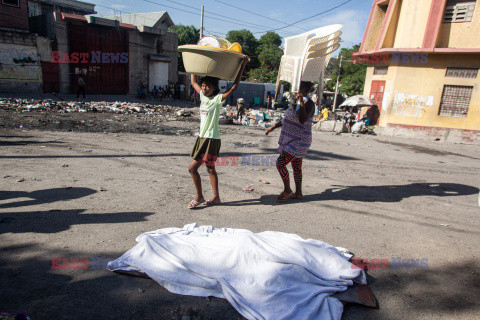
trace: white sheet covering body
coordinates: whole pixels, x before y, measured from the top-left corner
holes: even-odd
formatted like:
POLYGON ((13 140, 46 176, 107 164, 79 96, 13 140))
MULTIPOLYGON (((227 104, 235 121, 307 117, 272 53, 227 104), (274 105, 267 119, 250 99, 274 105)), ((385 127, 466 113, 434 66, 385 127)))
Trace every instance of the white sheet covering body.
POLYGON ((108 270, 142 271, 173 293, 196 296, 213 296, 227 299, 238 312, 248 319, 302 320, 309 319, 342 319, 343 305, 335 298, 329 296, 334 293, 343 291, 357 279, 364 283, 363 271, 355 268, 339 250, 329 244, 313 239, 304 240, 297 235, 271 231, 256 233, 246 230, 225 228, 217 229, 210 226, 199 226, 190 223, 182 228, 167 228, 141 234, 136 240, 138 244, 117 259, 108 263, 108 270))

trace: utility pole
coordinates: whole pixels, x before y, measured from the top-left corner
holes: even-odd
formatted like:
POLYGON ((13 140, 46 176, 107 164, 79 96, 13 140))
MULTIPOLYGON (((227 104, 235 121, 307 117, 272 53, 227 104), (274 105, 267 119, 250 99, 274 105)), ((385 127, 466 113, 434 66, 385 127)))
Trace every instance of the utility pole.
POLYGON ((343 58, 341 55, 340 60, 339 68, 338 72, 336 86, 335 94, 334 98, 333 109, 332 111, 334 112, 336 108, 337 97, 339 89, 339 84, 341 75, 343 70, 342 69, 342 64, 343 58))
POLYGON ((203 36, 203 27, 204 29, 203 25, 204 11, 204 6, 202 6, 201 9, 201 21, 200 36, 200 40, 203 36))

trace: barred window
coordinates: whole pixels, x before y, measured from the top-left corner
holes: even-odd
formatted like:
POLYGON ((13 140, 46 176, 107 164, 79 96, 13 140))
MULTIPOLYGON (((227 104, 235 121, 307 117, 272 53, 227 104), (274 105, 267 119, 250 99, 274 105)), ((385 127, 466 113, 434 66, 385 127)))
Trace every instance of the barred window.
POLYGON ((445 77, 464 78, 477 78, 479 68, 463 68, 447 67, 446 73, 445 77))
POLYGON ((444 88, 440 104, 439 113, 440 116, 461 117, 466 118, 470 102, 473 89, 473 86, 465 86, 449 85, 445 85, 444 88))
POLYGON ((20 0, 2 0, 2 4, 7 5, 18 7, 20 7, 20 0))
POLYGON ((445 23, 467 22, 471 22, 472 20, 475 9, 475 5, 476 1, 468 0, 448 0, 445 10, 443 21, 445 23))
POLYGON ((374 67, 374 70, 373 74, 376 75, 387 75, 388 71, 388 66, 382 66, 378 67, 374 67))

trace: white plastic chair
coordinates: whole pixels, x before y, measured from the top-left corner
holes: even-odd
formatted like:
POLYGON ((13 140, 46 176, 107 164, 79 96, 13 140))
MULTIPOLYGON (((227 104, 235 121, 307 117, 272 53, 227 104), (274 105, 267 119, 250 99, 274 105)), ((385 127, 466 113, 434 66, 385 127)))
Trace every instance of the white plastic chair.
POLYGON ((298 92, 299 86, 301 81, 309 81, 317 83, 323 86, 324 71, 330 59, 332 53, 340 47, 339 46, 342 25, 337 24, 320 28, 295 36, 285 38, 285 43, 284 54, 281 60, 277 81, 277 88, 280 81, 283 80, 291 83, 293 92, 298 92))

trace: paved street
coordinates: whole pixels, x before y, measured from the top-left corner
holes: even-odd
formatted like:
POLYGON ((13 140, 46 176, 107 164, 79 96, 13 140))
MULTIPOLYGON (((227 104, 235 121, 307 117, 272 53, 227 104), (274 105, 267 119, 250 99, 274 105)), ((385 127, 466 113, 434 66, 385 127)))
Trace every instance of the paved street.
MULTIPOLYGON (((242 319, 225 300, 173 295, 152 280, 118 275, 102 269, 52 270, 52 258, 73 259, 93 258, 114 259, 135 245, 135 238, 142 232, 168 227, 180 227, 191 222, 218 227, 244 228, 257 232, 271 230, 292 233, 346 248, 362 259, 389 259, 388 269, 376 268, 373 263, 367 277, 379 303, 379 310, 349 304, 345 309, 343 319, 474 319, 480 315, 479 246, 480 241, 479 194, 480 151, 478 146, 381 136, 336 135, 328 132, 315 132, 312 147, 303 165, 305 199, 278 204, 275 200, 282 184, 275 167, 265 160, 274 155, 279 132, 266 137, 261 129, 238 126, 221 126, 223 155, 250 165, 218 167, 222 205, 193 211, 186 208, 194 193, 193 183, 187 169, 190 152, 195 140, 193 136, 172 136, 151 134, 63 132, 0 129, 0 219, 11 218, 0 224, 0 303, 4 309, 30 312, 36 319, 180 319, 183 315, 192 319, 242 319), (392 268, 392 258, 421 260, 410 267, 392 268), (241 189, 251 185, 255 190, 249 194, 241 189)), ((206 171, 201 168, 206 196, 210 196, 211 189, 206 171)))

